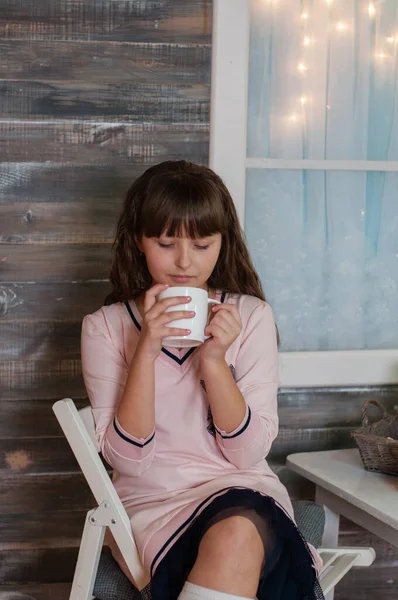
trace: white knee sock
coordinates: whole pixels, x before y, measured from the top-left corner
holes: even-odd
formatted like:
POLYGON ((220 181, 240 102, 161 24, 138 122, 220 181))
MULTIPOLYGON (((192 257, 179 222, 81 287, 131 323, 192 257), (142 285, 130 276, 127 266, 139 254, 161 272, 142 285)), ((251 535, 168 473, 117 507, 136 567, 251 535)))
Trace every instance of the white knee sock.
POLYGON ((177 600, 256 600, 248 598, 229 594, 213 590, 196 585, 186 581, 183 588, 177 600))

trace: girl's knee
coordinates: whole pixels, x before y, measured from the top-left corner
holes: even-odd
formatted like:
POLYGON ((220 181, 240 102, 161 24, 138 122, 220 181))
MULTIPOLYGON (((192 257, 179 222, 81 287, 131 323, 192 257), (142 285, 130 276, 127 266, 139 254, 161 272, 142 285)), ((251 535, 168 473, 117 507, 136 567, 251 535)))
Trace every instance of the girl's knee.
POLYGON ((228 556, 234 557, 238 556, 240 561, 244 562, 246 558, 253 564, 257 558, 261 565, 264 557, 264 548, 262 540, 254 523, 250 519, 237 515, 226 518, 211 526, 204 535, 199 547, 199 553, 215 556, 219 554, 226 558, 228 556))

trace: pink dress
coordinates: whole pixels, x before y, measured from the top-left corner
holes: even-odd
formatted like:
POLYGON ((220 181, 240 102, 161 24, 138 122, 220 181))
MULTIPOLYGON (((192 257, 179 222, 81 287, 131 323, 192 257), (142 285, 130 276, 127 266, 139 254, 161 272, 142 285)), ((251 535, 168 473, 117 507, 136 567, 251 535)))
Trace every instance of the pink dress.
MULTIPOLYGON (((82 367, 87 392, 92 406, 98 440, 104 458, 113 468, 113 482, 129 517, 143 564, 152 574, 167 551, 189 525, 192 518, 202 510, 216 497, 231 488, 248 488, 273 497, 293 520, 293 509, 286 489, 269 467, 265 459, 278 432, 277 400, 278 378, 278 360, 275 325, 270 305, 252 296, 228 294, 225 302, 237 304, 243 325, 239 336, 227 351, 226 361, 247 404, 245 417, 235 431, 228 433, 219 429, 213 422, 204 383, 199 369, 198 352, 194 349, 163 349, 155 363, 155 429, 147 438, 136 438, 122 428, 115 415, 139 338, 142 319, 133 301, 106 306, 84 318, 82 329, 82 367)), ((123 560, 115 545, 110 544, 115 558, 131 580, 123 560)), ((310 547, 318 572, 322 562, 316 550, 310 547)))

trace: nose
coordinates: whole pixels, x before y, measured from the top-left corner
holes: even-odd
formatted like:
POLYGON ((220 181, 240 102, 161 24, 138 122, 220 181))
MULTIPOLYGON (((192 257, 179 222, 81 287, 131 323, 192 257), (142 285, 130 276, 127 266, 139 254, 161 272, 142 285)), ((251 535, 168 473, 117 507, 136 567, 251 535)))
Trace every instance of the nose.
POLYGON ((180 269, 186 271, 189 269, 191 262, 189 251, 189 249, 185 247, 181 247, 178 251, 176 257, 176 266, 180 269))

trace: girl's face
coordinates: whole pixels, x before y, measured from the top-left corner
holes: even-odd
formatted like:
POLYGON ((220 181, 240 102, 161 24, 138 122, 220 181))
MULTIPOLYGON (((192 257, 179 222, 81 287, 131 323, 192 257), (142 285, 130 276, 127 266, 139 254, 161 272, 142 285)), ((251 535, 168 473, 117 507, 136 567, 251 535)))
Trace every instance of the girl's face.
POLYGON ((207 282, 217 262, 221 247, 222 235, 218 233, 208 237, 194 239, 187 237, 168 237, 163 234, 158 238, 150 238, 143 236, 139 249, 144 253, 149 271, 152 276, 154 283, 168 284, 170 286, 179 286, 183 285, 207 289, 207 282))

